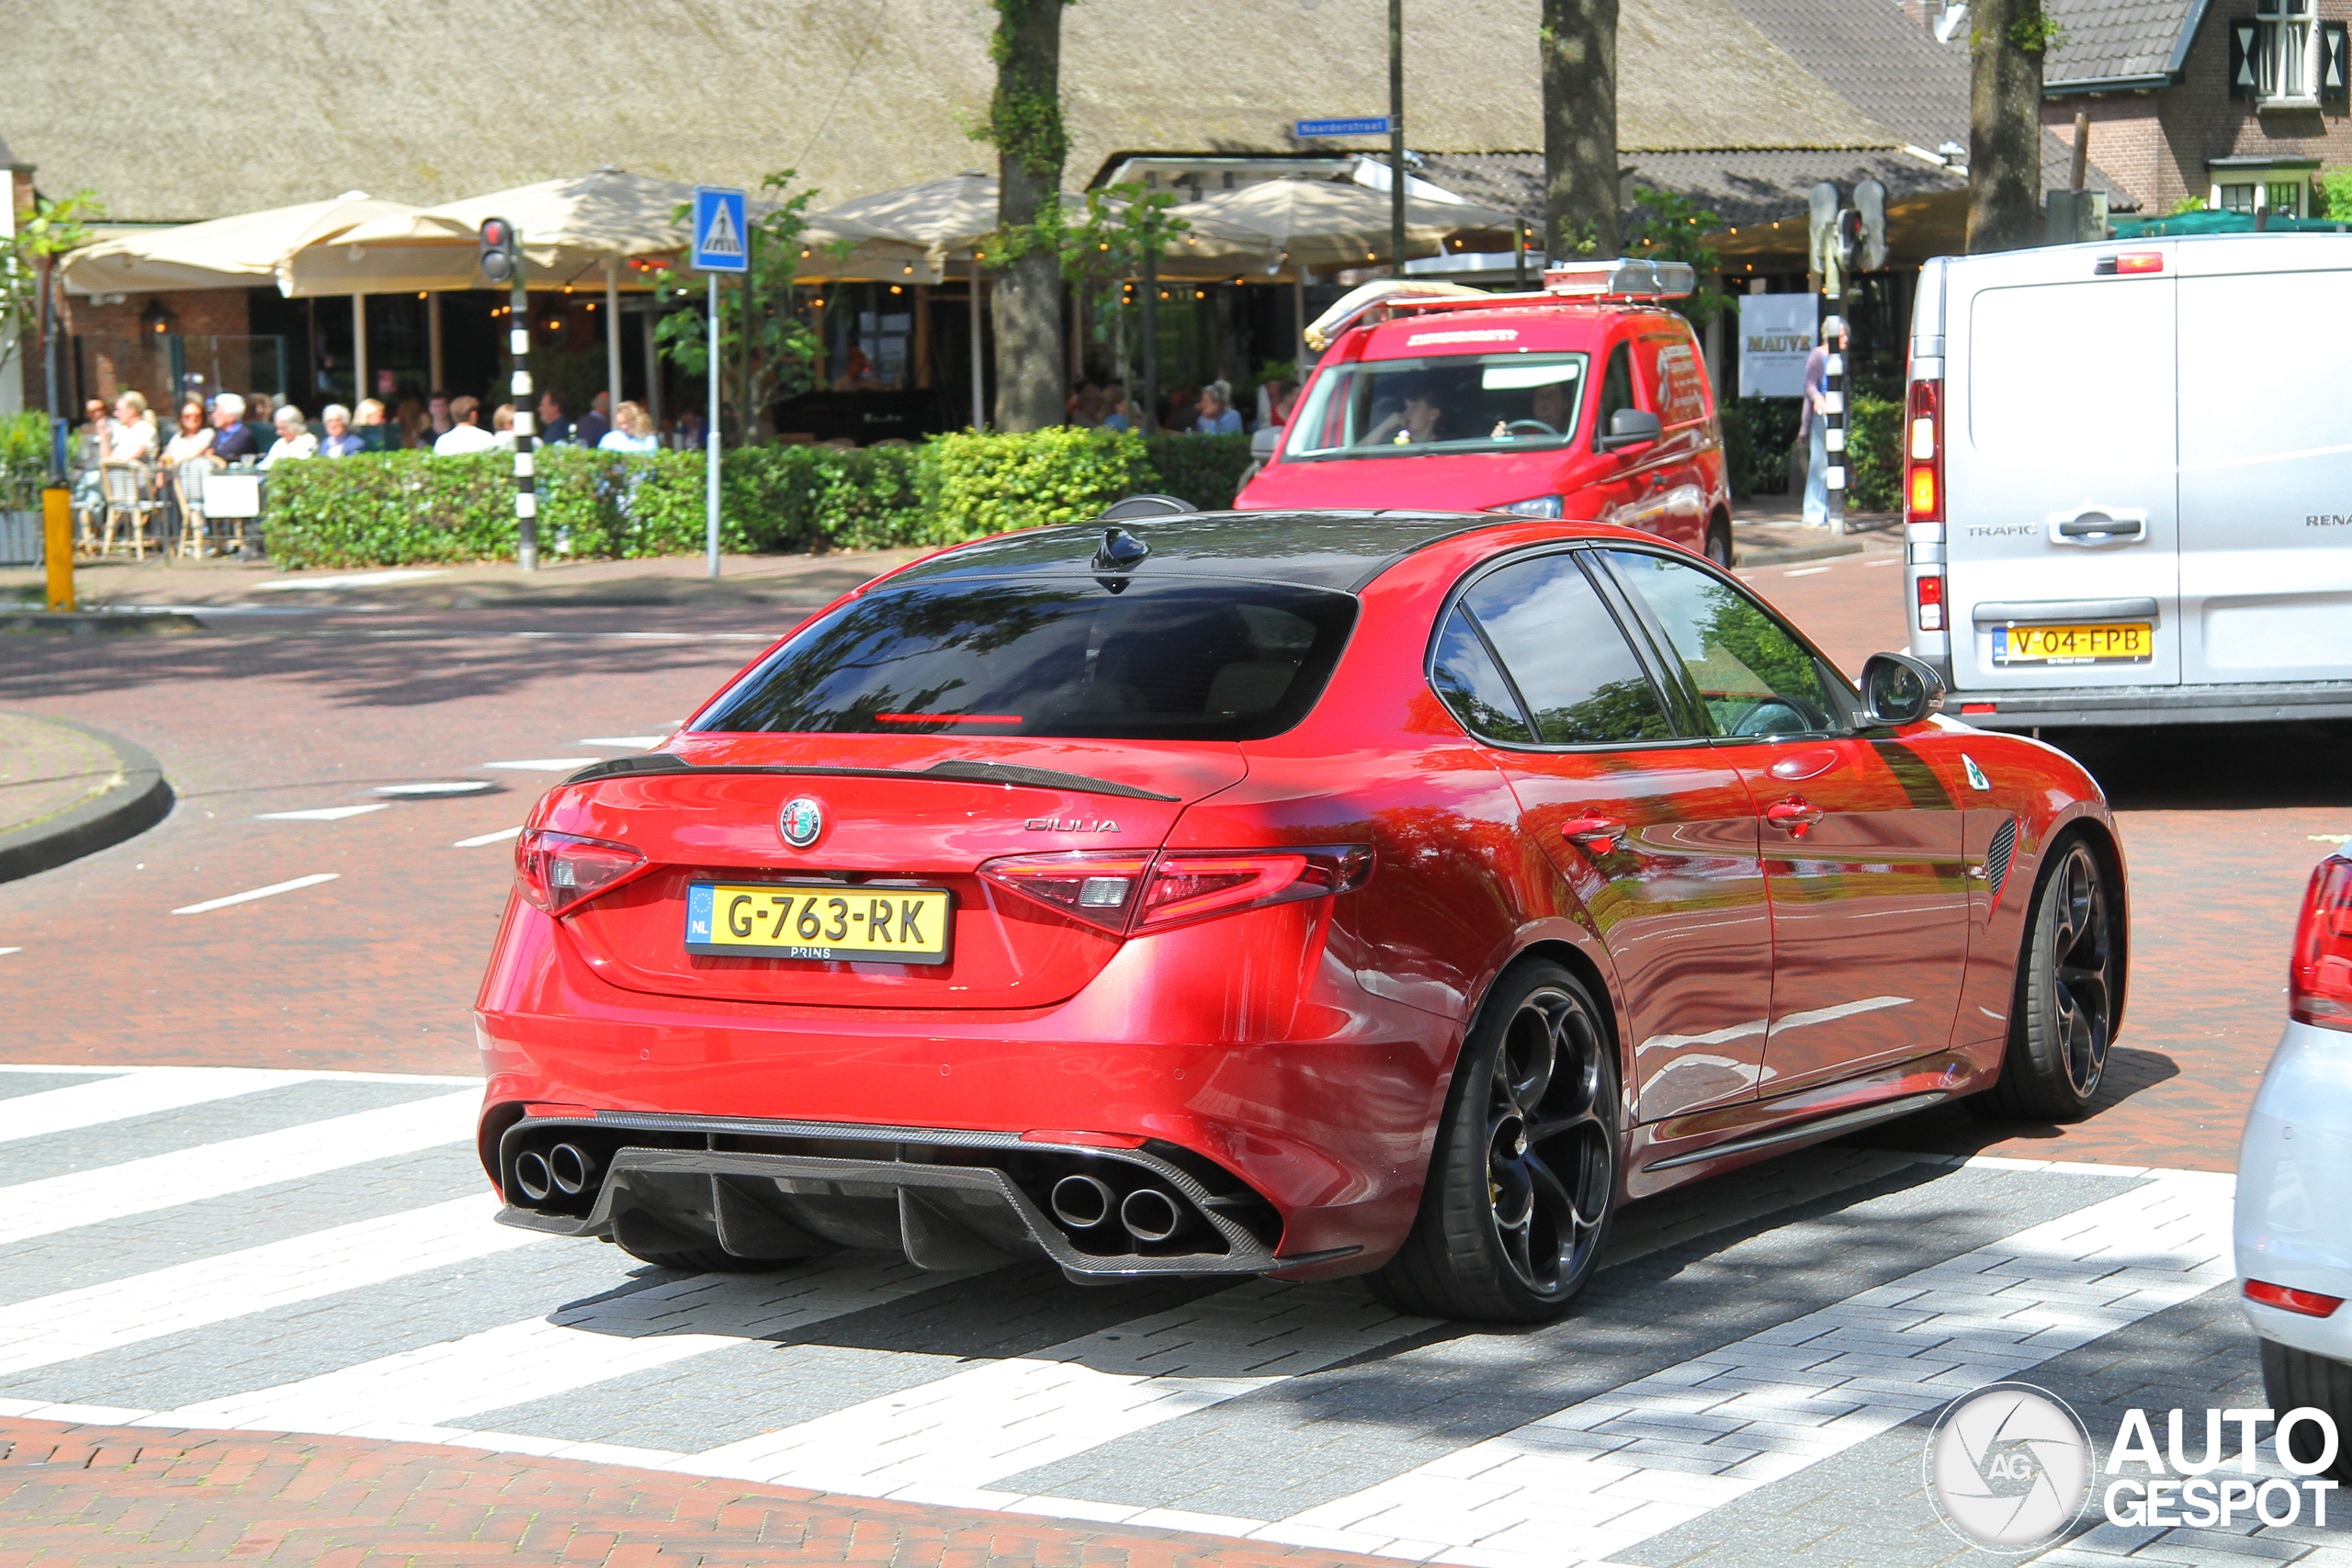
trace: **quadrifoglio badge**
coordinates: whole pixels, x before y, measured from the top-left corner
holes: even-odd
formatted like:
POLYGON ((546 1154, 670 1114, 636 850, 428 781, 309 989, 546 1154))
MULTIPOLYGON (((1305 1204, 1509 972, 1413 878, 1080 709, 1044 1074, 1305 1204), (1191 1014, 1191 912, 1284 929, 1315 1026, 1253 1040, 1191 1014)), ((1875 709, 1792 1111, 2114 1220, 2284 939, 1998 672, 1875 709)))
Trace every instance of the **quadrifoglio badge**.
POLYGON ((2339 1457, 2338 1435, 2327 1413, 2309 1406, 2278 1414, 2264 1408, 2164 1412, 2164 1439, 2145 1410, 2125 1411, 2101 1466, 2086 1427, 2061 1398, 2031 1384, 2000 1382, 1965 1395, 1944 1408, 1928 1440, 1924 1463, 1928 1492, 1948 1527, 1980 1550, 2011 1555, 2040 1550, 2071 1529, 2097 1491, 2105 1519, 2116 1525, 2226 1529, 2236 1535, 2253 1524, 2326 1526, 2329 1498, 2339 1483, 2323 1475, 2339 1457), (2265 1449, 2288 1476, 2258 1473, 2265 1449))

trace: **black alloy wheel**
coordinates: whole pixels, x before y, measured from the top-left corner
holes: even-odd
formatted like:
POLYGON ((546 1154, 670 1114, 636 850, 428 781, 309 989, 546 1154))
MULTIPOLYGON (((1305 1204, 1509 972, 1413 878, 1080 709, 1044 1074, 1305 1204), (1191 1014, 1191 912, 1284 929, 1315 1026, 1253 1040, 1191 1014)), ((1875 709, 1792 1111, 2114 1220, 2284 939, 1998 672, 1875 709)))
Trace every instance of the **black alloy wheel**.
POLYGON ((1419 1315, 1509 1323, 1538 1322, 1557 1315, 1582 1288, 1596 1265, 1613 1210, 1619 1145, 1613 1037, 1583 984, 1556 964, 1528 964, 1500 983, 1464 1048, 1415 1226, 1396 1257, 1369 1278, 1374 1292, 1391 1307, 1419 1315))
POLYGON ((2041 879, 2025 939, 2010 1034, 2000 1080, 1978 1100, 1985 1113, 2012 1118, 2069 1122, 2084 1118, 2100 1084, 2113 1039, 2123 943, 2108 874, 2089 844, 2078 836, 2062 840, 2041 879))

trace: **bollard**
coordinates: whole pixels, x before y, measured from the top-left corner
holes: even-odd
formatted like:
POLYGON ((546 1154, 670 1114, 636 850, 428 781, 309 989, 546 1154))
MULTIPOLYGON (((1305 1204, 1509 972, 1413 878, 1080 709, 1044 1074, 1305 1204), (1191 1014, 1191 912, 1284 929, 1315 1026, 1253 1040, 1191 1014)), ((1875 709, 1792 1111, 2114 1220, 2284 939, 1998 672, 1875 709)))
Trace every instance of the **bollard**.
POLYGON ((47 607, 50 612, 72 613, 76 607, 74 581, 74 548, 70 491, 61 486, 43 490, 44 548, 47 607))

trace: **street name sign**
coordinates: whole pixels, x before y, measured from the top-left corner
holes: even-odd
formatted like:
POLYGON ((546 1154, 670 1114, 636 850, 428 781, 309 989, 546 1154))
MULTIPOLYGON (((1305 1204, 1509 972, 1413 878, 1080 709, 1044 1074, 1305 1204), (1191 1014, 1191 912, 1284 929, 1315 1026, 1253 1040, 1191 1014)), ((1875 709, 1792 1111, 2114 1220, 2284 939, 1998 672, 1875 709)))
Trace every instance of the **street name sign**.
POLYGON ((694 191, 692 264, 695 269, 707 272, 743 273, 748 270, 745 217, 746 194, 741 188, 698 186, 694 191))
POLYGON ((1387 135, 1392 131, 1392 119, 1385 116, 1321 119, 1305 119, 1295 122, 1294 134, 1301 140, 1330 137, 1387 135))

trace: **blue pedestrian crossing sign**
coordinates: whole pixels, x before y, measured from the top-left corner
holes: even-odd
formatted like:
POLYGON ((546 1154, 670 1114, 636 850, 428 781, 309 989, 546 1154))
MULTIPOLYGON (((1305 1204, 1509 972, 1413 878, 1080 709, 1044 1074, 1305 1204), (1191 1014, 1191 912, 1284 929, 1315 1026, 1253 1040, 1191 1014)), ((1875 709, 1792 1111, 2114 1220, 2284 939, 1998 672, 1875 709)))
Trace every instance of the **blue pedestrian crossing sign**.
POLYGON ((740 188, 696 186, 694 194, 692 265, 699 271, 742 273, 748 270, 745 217, 746 192, 740 188))

